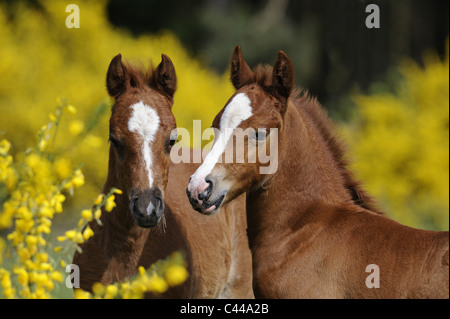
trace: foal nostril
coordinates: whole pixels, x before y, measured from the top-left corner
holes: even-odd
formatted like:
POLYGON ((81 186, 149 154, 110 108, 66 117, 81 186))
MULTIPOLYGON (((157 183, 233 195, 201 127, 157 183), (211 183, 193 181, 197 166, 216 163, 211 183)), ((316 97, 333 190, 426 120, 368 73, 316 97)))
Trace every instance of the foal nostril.
POLYGON ((136 203, 138 199, 136 196, 132 196, 131 201, 130 199, 130 203, 129 205, 130 211, 134 212, 136 209, 136 203))
POLYGON ((198 195, 199 200, 203 201, 208 198, 211 194, 213 189, 213 185, 212 181, 208 180, 206 181, 209 185, 209 187, 202 193, 198 195))
POLYGON ((141 192, 132 197, 129 205, 131 213, 135 219, 138 225, 143 228, 151 228, 156 226, 160 221, 164 213, 165 209, 164 196, 162 192, 157 188, 153 189, 147 190, 141 192))
POLYGON ((155 207, 153 213, 154 214, 158 217, 161 217, 164 211, 164 203, 162 199, 158 197, 155 203, 155 207))
POLYGON ((147 208, 147 213, 148 217, 153 215, 157 217, 161 217, 164 212, 165 207, 162 193, 158 190, 152 194, 149 204, 147 208))
POLYGON ((199 200, 204 201, 207 197, 208 195, 207 191, 204 192, 198 195, 199 200))

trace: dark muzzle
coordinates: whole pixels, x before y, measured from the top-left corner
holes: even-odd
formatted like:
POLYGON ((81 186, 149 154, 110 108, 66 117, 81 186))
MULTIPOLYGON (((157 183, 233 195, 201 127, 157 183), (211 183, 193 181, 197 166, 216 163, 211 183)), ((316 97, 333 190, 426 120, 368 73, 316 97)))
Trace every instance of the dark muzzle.
POLYGON ((138 225, 143 228, 151 228, 157 226, 160 221, 165 209, 163 194, 159 188, 155 188, 150 190, 134 190, 131 197, 130 204, 130 210, 138 225))

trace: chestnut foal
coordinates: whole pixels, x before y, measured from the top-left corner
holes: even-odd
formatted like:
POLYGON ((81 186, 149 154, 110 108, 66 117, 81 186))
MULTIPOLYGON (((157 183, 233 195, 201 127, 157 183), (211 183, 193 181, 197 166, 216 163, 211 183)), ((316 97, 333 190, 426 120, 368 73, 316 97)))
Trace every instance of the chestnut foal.
POLYGON ((253 261, 254 290, 256 298, 449 298, 449 233, 413 229, 399 224, 377 212, 372 202, 347 169, 342 146, 331 133, 331 124, 317 101, 306 95, 300 98, 294 92, 294 70, 292 61, 281 51, 274 67, 259 67, 253 72, 242 58, 241 49, 237 47, 232 58, 231 78, 237 92, 215 119, 213 126, 221 131, 211 152, 189 183, 188 194, 195 209, 205 214, 215 213, 221 205, 231 202, 246 191, 248 232, 253 261), (243 144, 246 151, 253 142, 266 151, 273 142, 278 144, 278 166, 275 174, 265 175, 259 172, 264 165, 258 160, 254 164, 246 159, 245 164, 223 164, 217 162, 227 142, 233 149, 232 139, 223 130, 238 129, 273 129, 270 134, 250 134, 243 144))
POLYGON ((167 292, 162 298, 253 298, 252 284, 251 255, 246 234, 245 198, 223 208, 225 213, 217 218, 205 219, 198 215, 190 213, 192 209, 185 196, 185 182, 199 166, 192 164, 171 165, 170 152, 177 139, 175 119, 171 111, 177 81, 174 67, 169 57, 162 55, 162 64, 146 73, 123 63, 119 54, 111 62, 107 76, 107 90, 115 100, 110 121, 110 135, 109 170, 103 192, 108 193, 113 187, 123 190, 123 195, 116 198, 117 207, 110 213, 104 213, 101 218, 103 226, 99 227, 95 221, 89 224, 96 234, 82 246, 82 253, 75 254, 73 263, 80 267, 80 280, 82 289, 90 291, 95 282, 106 284, 121 281, 136 274, 139 267, 149 268, 152 264, 176 251, 183 251, 187 260, 189 277, 186 283, 167 292))

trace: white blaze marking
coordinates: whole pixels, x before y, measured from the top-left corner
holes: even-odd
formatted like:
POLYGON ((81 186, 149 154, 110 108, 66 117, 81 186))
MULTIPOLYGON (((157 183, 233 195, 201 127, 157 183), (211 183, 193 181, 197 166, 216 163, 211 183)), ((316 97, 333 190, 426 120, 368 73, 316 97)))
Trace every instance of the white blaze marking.
POLYGON ((152 163, 152 158, 151 149, 150 145, 154 142, 156 134, 159 128, 160 123, 160 119, 157 113, 154 109, 147 105, 142 102, 132 105, 133 112, 131 118, 129 119, 128 126, 129 131, 138 134, 142 137, 143 141, 142 154, 145 162, 145 166, 147 171, 149 183, 149 188, 152 188, 153 184, 152 163))
POLYGON ((220 124, 220 131, 210 152, 205 159, 204 163, 200 167, 192 177, 190 185, 194 194, 198 187, 205 183, 205 179, 212 171, 225 150, 228 143, 233 134, 234 130, 240 126, 242 122, 248 119, 253 115, 252 111, 251 102, 247 95, 242 93, 235 96, 233 100, 227 106, 222 116, 220 124))

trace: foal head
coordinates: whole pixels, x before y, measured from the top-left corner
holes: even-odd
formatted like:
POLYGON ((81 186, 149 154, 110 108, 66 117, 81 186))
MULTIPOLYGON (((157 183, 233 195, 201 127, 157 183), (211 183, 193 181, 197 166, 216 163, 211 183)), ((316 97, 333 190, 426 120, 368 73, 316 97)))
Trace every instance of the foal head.
POLYGON ((162 62, 155 70, 151 69, 147 72, 143 72, 123 63, 120 54, 112 60, 107 75, 107 91, 115 100, 110 121, 110 131, 109 136, 111 144, 109 178, 113 180, 114 186, 121 189, 128 196, 130 212, 139 226, 147 228, 156 226, 161 219, 164 212, 164 191, 168 182, 168 173, 170 162, 169 156, 172 147, 178 139, 175 132, 176 122, 171 110, 176 89, 176 75, 174 67, 169 57, 162 55, 162 62))
MULTIPOLYGON (((253 161, 249 160, 258 148, 258 156, 261 150, 265 152, 273 145, 278 145, 278 131, 282 128, 289 98, 294 86, 294 70, 292 62, 284 52, 279 52, 278 57, 272 72, 267 72, 271 69, 261 67, 253 72, 243 59, 240 47, 236 47, 231 62, 231 80, 237 91, 214 120, 213 127, 221 132, 216 137, 214 146, 202 165, 192 177, 188 186, 187 192, 194 209, 204 214, 214 214, 222 204, 228 203, 243 193, 249 191, 257 185, 262 185, 267 179, 269 175, 261 173, 264 165, 261 161, 261 156, 255 157, 253 161), (248 132, 240 145, 235 147, 243 149, 246 157, 243 163, 219 163, 219 159, 227 149, 234 147, 233 131, 248 132)), ((277 153, 274 160, 278 161, 277 153)))

